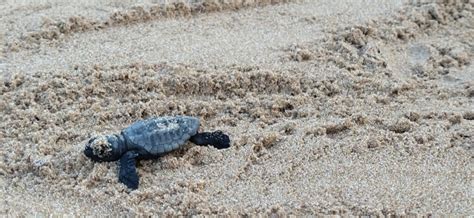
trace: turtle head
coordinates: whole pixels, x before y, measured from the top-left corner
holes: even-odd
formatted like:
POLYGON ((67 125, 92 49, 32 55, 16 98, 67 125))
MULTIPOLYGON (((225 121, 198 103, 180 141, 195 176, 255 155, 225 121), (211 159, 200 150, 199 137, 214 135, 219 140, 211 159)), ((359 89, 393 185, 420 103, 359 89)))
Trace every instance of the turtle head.
POLYGON ((95 136, 97 137, 92 137, 86 144, 84 151, 84 154, 92 160, 95 161, 99 162, 106 161, 114 161, 119 159, 122 153, 114 141, 115 140, 111 140, 109 136, 95 136))

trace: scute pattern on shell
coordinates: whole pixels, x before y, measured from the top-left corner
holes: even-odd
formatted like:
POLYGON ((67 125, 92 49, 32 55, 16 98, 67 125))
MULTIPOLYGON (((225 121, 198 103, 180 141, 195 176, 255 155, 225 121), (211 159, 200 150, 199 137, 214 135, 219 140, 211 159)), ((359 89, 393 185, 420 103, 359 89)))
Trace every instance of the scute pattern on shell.
POLYGON ((123 132, 124 136, 133 144, 136 146, 142 147, 150 153, 155 155, 168 152, 178 148, 178 147, 186 142, 191 136, 196 134, 200 124, 199 119, 193 117, 183 116, 170 117, 166 116, 164 117, 160 117, 139 121, 127 128, 123 132))

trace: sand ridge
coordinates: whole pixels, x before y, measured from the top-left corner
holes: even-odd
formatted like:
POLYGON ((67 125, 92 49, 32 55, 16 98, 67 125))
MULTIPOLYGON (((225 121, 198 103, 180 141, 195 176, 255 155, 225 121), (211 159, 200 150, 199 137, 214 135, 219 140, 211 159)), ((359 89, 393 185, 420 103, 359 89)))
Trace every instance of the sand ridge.
POLYGON ((276 63, 287 67, 229 66, 211 69, 187 64, 153 63, 139 63, 80 65, 60 70, 15 73, 3 75, 0 85, 2 120, 0 128, 2 193, 6 197, 0 208, 4 213, 20 213, 24 211, 93 214, 153 214, 176 215, 210 214, 245 215, 257 213, 282 215, 325 214, 381 215, 448 214, 468 215, 473 213, 472 191, 473 91, 472 44, 471 40, 473 4, 468 1, 443 1, 407 5, 392 17, 326 31, 325 37, 286 46, 276 63), (222 151, 211 148, 188 146, 157 161, 143 161, 139 163, 140 189, 130 193, 117 180, 115 163, 94 164, 81 154, 84 142, 91 134, 116 132, 136 120, 152 116, 176 114, 199 116, 204 130, 220 129, 230 134, 232 141, 231 149, 222 151))
POLYGON ((217 12, 228 10, 237 10, 250 7, 256 7, 291 2, 291 0, 260 0, 230 1, 207 0, 203 1, 171 1, 166 3, 148 4, 144 6, 136 6, 123 10, 117 10, 108 15, 108 18, 101 20, 95 20, 89 19, 83 16, 72 16, 63 20, 55 21, 43 16, 43 22, 41 25, 41 30, 34 30, 24 34, 11 42, 8 42, 4 45, 7 50, 14 51, 21 49, 31 49, 43 42, 49 42, 52 40, 56 40, 74 33, 97 30, 118 26, 126 25, 153 20, 169 18, 187 17, 199 14, 217 12))

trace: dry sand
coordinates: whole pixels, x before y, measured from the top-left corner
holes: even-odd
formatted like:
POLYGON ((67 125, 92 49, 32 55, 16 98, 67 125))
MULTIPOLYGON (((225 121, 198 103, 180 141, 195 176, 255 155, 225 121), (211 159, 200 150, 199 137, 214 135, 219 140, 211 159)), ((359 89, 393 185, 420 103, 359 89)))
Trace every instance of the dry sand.
POLYGON ((0 58, 0 213, 22 215, 45 214, 146 214, 185 215, 206 214, 251 215, 257 213, 282 215, 291 214, 413 215, 474 214, 473 160, 474 132, 474 69, 472 65, 474 52, 474 3, 469 0, 415 1, 406 2, 365 0, 299 1, 260 0, 244 1, 190 1, 183 3, 144 1, 140 5, 115 1, 80 2, 72 6, 60 0, 43 3, 14 4, 8 1, 0 3, 0 38, 3 52, 0 58), (82 154, 84 142, 91 135, 117 132, 138 119, 154 116, 179 114, 200 116, 203 130, 221 129, 231 135, 232 147, 226 150, 188 146, 159 160, 139 162, 140 188, 132 193, 117 181, 117 163, 93 163, 82 154))

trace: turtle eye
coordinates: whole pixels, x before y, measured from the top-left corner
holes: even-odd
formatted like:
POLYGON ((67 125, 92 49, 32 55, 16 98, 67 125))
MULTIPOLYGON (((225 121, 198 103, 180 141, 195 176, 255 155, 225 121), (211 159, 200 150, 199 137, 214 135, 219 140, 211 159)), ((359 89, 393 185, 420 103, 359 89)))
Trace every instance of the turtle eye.
POLYGON ((88 143, 88 147, 94 140, 98 137, 91 137, 93 138, 89 139, 88 143))

